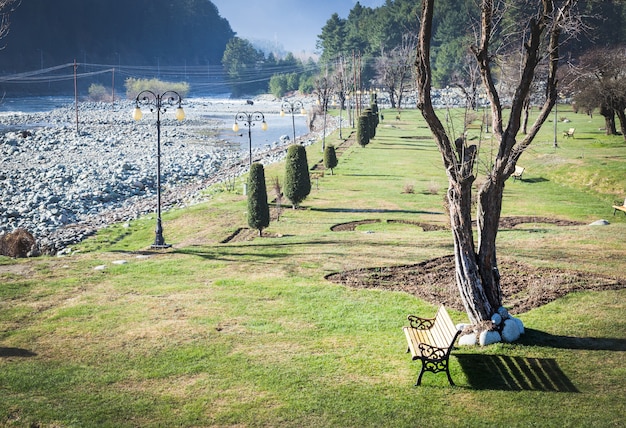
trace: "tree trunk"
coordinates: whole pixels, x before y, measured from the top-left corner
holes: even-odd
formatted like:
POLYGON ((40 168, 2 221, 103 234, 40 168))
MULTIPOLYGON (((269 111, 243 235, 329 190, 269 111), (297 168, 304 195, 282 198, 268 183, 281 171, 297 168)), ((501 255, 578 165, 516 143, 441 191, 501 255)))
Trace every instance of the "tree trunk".
POLYGON ((502 297, 499 273, 496 254, 496 239, 500 221, 504 183, 501 179, 497 179, 493 177, 487 180, 478 193, 477 225, 478 233, 478 264, 486 297, 492 309, 497 310, 502 304, 502 297))
POLYGON ((448 195, 450 215, 450 219, 454 242, 456 281, 461 298, 471 323, 476 324, 484 320, 488 320, 494 312, 484 288, 474 244, 474 239, 472 231, 471 206, 471 194, 472 179, 467 179, 460 182, 451 184, 448 190, 448 195))
POLYGON ((620 127, 622 135, 622 136, 626 142, 626 110, 621 109, 619 109, 615 111, 617 115, 620 123, 620 127))
POLYGON ((615 112, 611 107, 601 106, 600 113, 605 119, 605 131, 606 135, 616 135, 617 133, 615 121, 615 112))
POLYGON ((529 96, 524 102, 523 113, 522 133, 527 135, 528 123, 531 109, 530 98, 529 96))

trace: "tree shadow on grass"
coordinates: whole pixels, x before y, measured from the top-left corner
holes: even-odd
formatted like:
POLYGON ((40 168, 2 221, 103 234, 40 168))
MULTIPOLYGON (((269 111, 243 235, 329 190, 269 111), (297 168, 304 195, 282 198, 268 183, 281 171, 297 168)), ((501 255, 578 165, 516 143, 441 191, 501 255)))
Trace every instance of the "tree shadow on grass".
POLYGON ((459 362, 472 389, 481 390, 532 391, 579 393, 580 392, 559 367, 555 359, 551 358, 538 358, 516 357, 501 355, 469 354, 453 354, 459 362))
POLYGON ((599 338, 583 337, 561 336, 552 334, 537 330, 525 328, 525 333, 516 343, 532 346, 542 346, 562 349, 585 350, 622 351, 626 351, 626 339, 614 338, 599 338))
POLYGON ((37 354, 31 351, 25 349, 17 348, 8 348, 0 347, 0 358, 7 357, 32 357, 37 355, 37 354))

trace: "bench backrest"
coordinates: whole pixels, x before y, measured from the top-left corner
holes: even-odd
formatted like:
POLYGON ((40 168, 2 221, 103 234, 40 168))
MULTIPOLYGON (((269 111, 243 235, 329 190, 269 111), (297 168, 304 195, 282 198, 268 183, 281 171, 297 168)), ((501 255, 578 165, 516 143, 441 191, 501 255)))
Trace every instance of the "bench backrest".
POLYGON ((524 172, 525 168, 521 167, 516 165, 514 175, 518 176, 522 174, 524 172))
POLYGON ((443 305, 441 305, 436 315, 434 324, 430 331, 434 342, 433 345, 444 348, 449 347, 457 332, 456 327, 443 305))

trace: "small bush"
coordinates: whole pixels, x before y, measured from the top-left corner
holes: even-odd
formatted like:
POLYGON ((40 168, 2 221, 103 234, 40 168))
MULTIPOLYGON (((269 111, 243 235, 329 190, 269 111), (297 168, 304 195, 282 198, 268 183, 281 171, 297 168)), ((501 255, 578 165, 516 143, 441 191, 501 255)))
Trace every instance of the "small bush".
POLYGON ((405 194, 414 194, 414 185, 412 184, 408 184, 408 183, 404 185, 403 192, 405 194))
POLYGON ((19 228, 12 232, 0 236, 0 255, 17 258, 22 258, 37 255, 38 253, 36 242, 32 234, 23 228, 19 228))
POLYGON ((187 97, 190 88, 188 82, 177 82, 179 83, 162 81, 158 79, 143 79, 129 78, 125 80, 126 94, 128 99, 134 100, 141 91, 149 90, 157 94, 161 94, 167 91, 175 91, 182 97, 187 97))
POLYGON ((438 183, 434 181, 431 181, 428 186, 428 192, 433 195, 437 195, 439 193, 440 189, 440 187, 438 183))
POLYGON ((280 221, 280 216, 282 212, 282 199, 283 195, 282 188, 280 181, 278 177, 274 177, 273 184, 273 189, 275 194, 276 208, 276 221, 280 221))
POLYGON ((333 169, 337 166, 338 162, 338 159, 337 159, 335 147, 332 145, 327 145, 324 151, 324 165, 326 169, 330 169, 331 171, 331 175, 333 175, 333 169))
POLYGON ((91 101, 100 102, 111 101, 111 90, 106 88, 103 85, 94 83, 89 86, 88 92, 88 97, 91 101))

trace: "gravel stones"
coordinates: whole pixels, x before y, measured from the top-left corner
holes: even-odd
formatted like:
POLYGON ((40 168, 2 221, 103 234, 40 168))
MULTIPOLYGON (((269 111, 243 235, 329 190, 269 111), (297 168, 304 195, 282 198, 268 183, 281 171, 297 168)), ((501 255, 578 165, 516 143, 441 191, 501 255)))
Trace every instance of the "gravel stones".
MULTIPOLYGON (((75 106, 70 106, 36 114, 9 114, 0 116, 0 128, 6 130, 0 137, 0 234, 23 228, 34 234, 44 254, 54 254, 63 248, 92 234, 98 229, 114 222, 128 221, 155 209, 157 140, 156 117, 148 113, 139 123, 132 120, 131 113, 134 104, 128 100, 112 103, 79 103, 77 132, 75 106)), ((190 99, 185 104, 187 119, 181 123, 163 113, 161 119, 161 172, 163 209, 195 199, 199 190, 223 178, 241 175, 247 171, 247 153, 219 143, 216 138, 219 121, 207 119, 207 111, 214 107, 209 102, 190 99)), ((271 149, 264 148, 263 163, 271 163, 282 158, 287 141, 274 143, 271 149)), ((261 157, 261 149, 255 149, 255 156, 261 157)))

